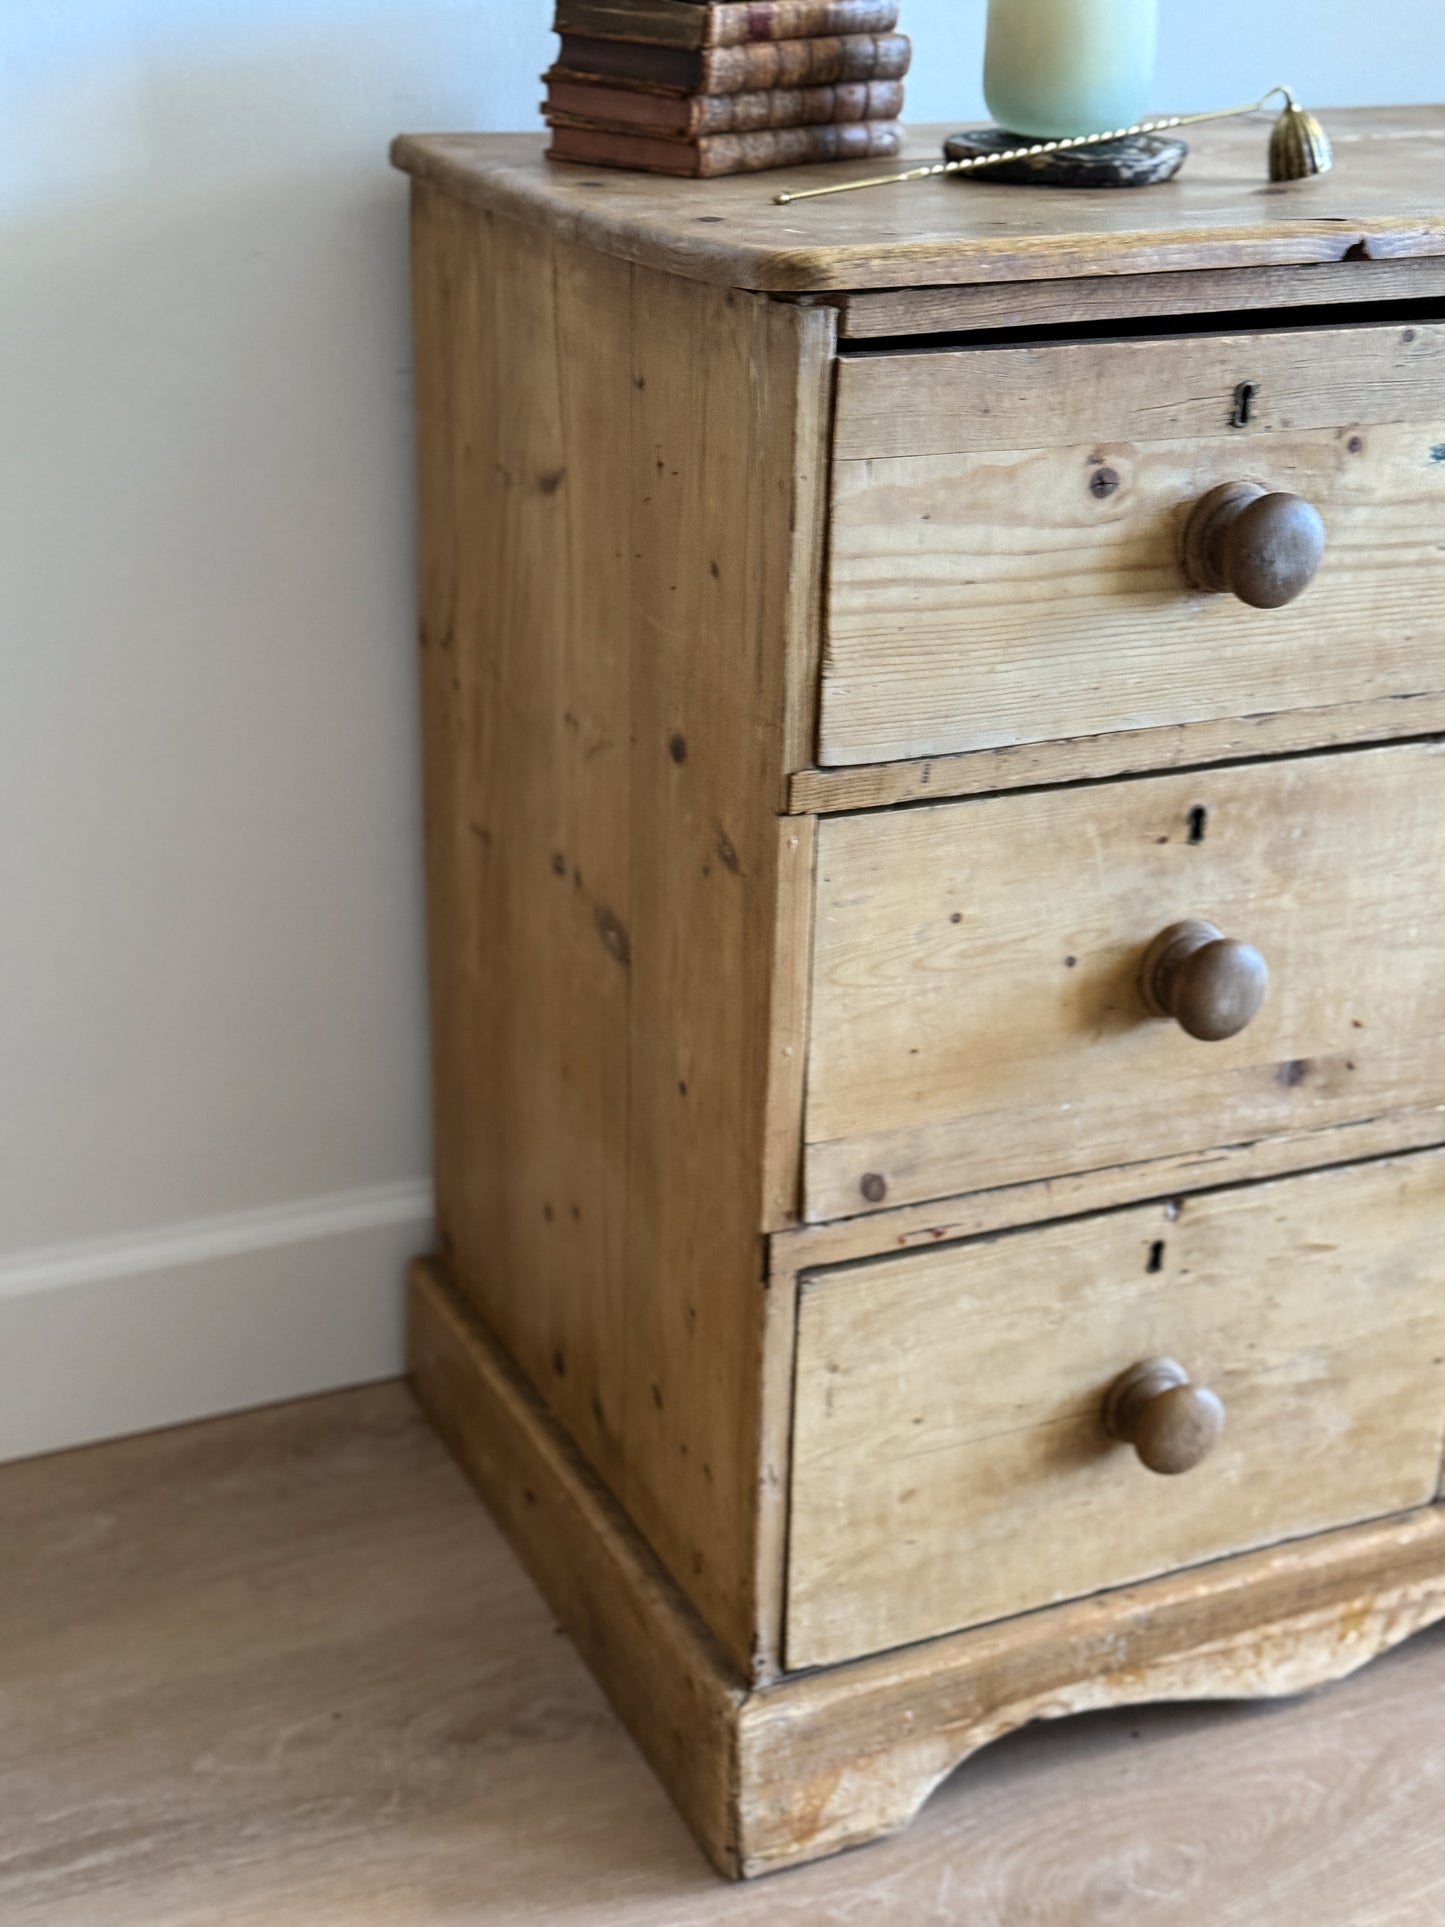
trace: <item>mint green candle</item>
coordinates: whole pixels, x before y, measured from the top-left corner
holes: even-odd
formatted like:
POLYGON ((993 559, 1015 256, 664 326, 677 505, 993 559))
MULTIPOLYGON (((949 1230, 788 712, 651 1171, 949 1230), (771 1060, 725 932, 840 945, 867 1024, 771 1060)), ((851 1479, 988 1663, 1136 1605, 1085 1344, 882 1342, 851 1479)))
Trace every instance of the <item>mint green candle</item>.
POLYGON ((1129 125, 1144 116, 1153 79, 1156 53, 1158 0, 989 0, 984 85, 987 106, 1000 128, 1036 138, 1060 138, 1100 132, 1129 125))

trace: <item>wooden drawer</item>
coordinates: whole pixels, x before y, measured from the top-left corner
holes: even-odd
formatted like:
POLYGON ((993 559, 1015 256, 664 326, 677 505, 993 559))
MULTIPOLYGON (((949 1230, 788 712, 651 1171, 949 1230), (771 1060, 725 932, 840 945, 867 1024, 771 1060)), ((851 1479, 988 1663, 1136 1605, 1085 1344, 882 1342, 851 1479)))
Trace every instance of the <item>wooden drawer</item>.
POLYGON ((1426 1154, 1143 1207, 819 1274, 804 1283, 799 1312, 788 1585, 787 1664, 798 1667, 848 1659, 1250 1547, 1429 1502, 1438 1490, 1445 1411, 1445 1251, 1438 1232, 1445 1195, 1445 1152, 1426 1154), (1162 1353, 1223 1399, 1226 1429, 1208 1458, 1181 1477, 1159 1477, 1107 1433, 1102 1415, 1108 1387, 1134 1363, 1162 1353))
MULTIPOLYGON (((1412 1112, 1445 1102, 1445 920, 1434 912, 1445 849, 1445 750, 1433 742, 828 819, 820 822, 804 1156, 804 1209, 810 1221, 1070 1173, 1137 1164, 1146 1196, 1149 1161, 1412 1112), (1201 1042, 1147 1011, 1137 980, 1144 955, 1159 930, 1187 918, 1204 918, 1263 952, 1272 976, 1264 1006, 1246 1030, 1224 1042, 1201 1042)), ((1306 1137, 1291 1163, 1318 1161, 1306 1137)))
POLYGON ((1298 713, 1298 747, 1326 740, 1344 711, 1445 689, 1445 328, 1379 325, 1350 328, 862 355, 839 363, 826 628, 818 749, 822 765, 842 765, 1159 728, 1223 718, 1298 713), (1240 480, 1307 497, 1323 515, 1328 546, 1314 584, 1286 608, 1265 610, 1188 589, 1179 553, 1189 508, 1213 486, 1240 480))

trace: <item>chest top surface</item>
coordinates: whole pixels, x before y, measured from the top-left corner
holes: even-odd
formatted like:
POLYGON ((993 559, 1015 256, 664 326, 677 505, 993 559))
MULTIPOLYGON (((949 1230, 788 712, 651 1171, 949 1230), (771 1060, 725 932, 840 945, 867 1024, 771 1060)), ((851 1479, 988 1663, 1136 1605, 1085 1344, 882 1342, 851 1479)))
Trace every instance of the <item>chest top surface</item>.
MULTIPOLYGON (((1269 113, 1187 129, 1192 155, 1177 180, 1140 191, 1074 191, 936 179, 777 207, 777 191, 846 179, 849 170, 833 164, 706 181, 681 180, 546 161, 543 135, 402 135, 392 149, 397 167, 477 206, 549 228, 626 258, 696 279, 745 289, 794 293, 1044 280, 1065 277, 1274 266, 1445 255, 1445 106, 1324 110, 1337 161, 1331 173, 1301 182, 1271 184, 1267 177, 1269 113)), ((938 159, 945 127, 911 129, 900 167, 938 159)), ((880 171, 875 163, 856 163, 858 176, 880 171)))

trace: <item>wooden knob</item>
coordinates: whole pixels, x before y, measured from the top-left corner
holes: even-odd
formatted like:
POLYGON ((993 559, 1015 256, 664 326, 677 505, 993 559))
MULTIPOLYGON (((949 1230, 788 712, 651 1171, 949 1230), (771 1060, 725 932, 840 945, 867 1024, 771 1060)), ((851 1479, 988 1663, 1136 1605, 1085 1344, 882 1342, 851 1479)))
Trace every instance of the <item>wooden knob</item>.
POLYGON ((1190 1036, 1203 1041, 1221 1041, 1242 1032, 1258 1013, 1267 991, 1269 976, 1266 961, 1254 947, 1225 937, 1218 927, 1206 921, 1190 920, 1170 925, 1156 937, 1146 953, 1141 972, 1141 988, 1148 1007, 1156 1016, 1173 1018, 1190 1036))
POLYGON ((1214 1450, 1225 1428, 1225 1408, 1216 1393, 1191 1383, 1185 1369, 1171 1358, 1152 1358, 1134 1365, 1115 1382, 1106 1399, 1104 1418, 1110 1435, 1133 1446, 1146 1469, 1162 1475, 1176 1475, 1194 1469, 1214 1450))
POLYGON ((1231 593, 1256 608, 1276 608, 1289 603, 1307 588, 1318 570, 1325 544, 1325 529, 1318 511, 1308 501, 1289 493, 1269 492, 1255 484, 1235 483, 1218 486, 1199 500, 1191 514, 1184 533, 1184 565, 1192 586, 1210 593, 1231 593))

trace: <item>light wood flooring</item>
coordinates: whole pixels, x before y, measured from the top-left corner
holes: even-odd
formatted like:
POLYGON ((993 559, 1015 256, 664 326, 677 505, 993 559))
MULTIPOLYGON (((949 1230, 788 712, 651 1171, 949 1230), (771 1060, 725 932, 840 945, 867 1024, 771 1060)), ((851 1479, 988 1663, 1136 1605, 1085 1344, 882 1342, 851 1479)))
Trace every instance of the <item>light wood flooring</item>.
POLYGON ((909 1832, 860 1852, 741 1888, 716 1880, 520 1568, 399 1385, 385 1385, 0 1469, 0 1927, 454 1927, 479 1922, 691 1927, 701 1923, 965 1923, 967 1927, 1156 1923, 1209 1927, 1422 1927, 1445 1922, 1445 1627, 1423 1635, 1350 1680, 1303 1700, 1267 1705, 1146 1709, 1039 1726, 986 1750, 954 1774, 909 1832))

